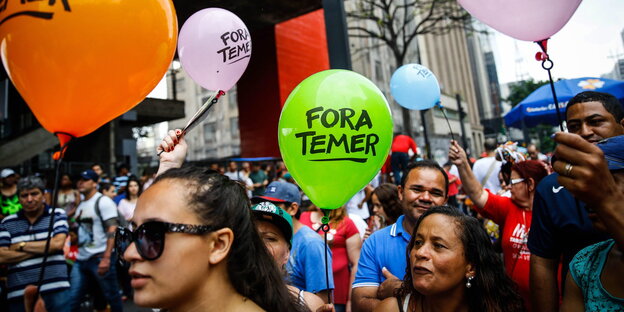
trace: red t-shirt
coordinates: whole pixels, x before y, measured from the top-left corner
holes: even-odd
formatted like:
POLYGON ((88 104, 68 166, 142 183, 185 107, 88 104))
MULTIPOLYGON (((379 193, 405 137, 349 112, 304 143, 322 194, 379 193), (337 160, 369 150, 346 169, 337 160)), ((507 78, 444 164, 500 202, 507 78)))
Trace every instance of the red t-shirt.
MULTIPOLYGON (((345 217, 337 229, 330 229, 328 236, 328 244, 331 244, 332 258, 332 268, 334 280, 334 301, 338 304, 347 304, 350 288, 350 275, 349 264, 346 246, 346 240, 354 235, 359 235, 358 229, 349 217, 345 217), (330 234, 334 235, 333 238, 330 242, 330 234)), ((313 226, 311 219, 311 212, 303 212, 300 217, 299 221, 316 231, 319 225, 313 226)), ((319 229, 318 233, 322 236, 324 235, 323 231, 319 229)))
POLYGON ((415 142, 410 136, 404 135, 399 135, 394 138, 394 139, 392 143, 391 150, 393 152, 398 152, 407 153, 411 149, 416 155, 417 151, 417 146, 415 142))
POLYGON ((508 274, 514 282, 518 285, 521 295, 525 302, 525 306, 530 310, 529 269, 530 271, 530 252, 527 246, 527 241, 532 219, 532 211, 527 211, 515 205, 510 198, 496 195, 488 191, 489 195, 488 200, 482 209, 475 207, 477 211, 485 217, 493 221, 502 227, 502 235, 501 240, 505 267, 508 274))
POLYGON ((453 181, 455 182, 449 183, 448 196, 454 196, 458 194, 459 192, 459 190, 458 189, 461 184, 461 180, 456 176, 447 171, 446 171, 449 181, 455 178, 457 180, 453 181))

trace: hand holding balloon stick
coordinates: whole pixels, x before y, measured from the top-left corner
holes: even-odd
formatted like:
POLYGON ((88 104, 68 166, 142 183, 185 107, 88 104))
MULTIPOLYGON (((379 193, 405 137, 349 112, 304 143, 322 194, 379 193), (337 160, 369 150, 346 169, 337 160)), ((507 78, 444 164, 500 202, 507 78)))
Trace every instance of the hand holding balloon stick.
MULTIPOLYGON (((217 103, 219 98, 223 95, 225 95, 225 91, 218 91, 209 97, 208 99, 202 106, 188 122, 184 128, 176 133, 177 137, 180 138, 182 137, 208 116, 208 112, 213 105, 217 103)), ((166 150, 162 149, 161 151, 156 154, 159 156, 166 150)))
MULTIPOLYGON (((179 139, 207 117, 210 109, 226 91, 233 87, 243 74, 249 62, 251 54, 251 38, 245 24, 234 14, 226 10, 217 8, 207 8, 194 13, 185 23, 181 29, 178 44, 178 51, 181 64, 184 69, 194 81, 206 89, 218 91, 210 97, 194 115, 180 132, 176 134, 179 139)), ((160 156, 166 149, 162 149, 156 154, 160 156)))

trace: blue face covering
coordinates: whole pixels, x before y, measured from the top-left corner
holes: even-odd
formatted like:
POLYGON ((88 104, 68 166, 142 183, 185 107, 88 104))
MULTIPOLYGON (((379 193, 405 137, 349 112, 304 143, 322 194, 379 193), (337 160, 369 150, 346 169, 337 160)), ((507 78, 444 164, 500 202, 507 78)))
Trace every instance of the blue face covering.
POLYGON ((602 150, 607 161, 609 170, 614 171, 620 170, 624 170, 624 135, 620 135, 603 140, 597 143, 597 146, 602 150))

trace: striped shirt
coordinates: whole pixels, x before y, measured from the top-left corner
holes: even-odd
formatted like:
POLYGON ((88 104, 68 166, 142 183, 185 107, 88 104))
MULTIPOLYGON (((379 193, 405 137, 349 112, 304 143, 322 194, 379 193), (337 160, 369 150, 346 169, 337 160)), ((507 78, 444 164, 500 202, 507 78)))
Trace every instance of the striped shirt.
MULTIPOLYGON (((0 224, 0 247, 8 247, 12 244, 23 242, 45 241, 47 238, 47 232, 50 220, 52 210, 47 205, 43 214, 31 225, 22 211, 4 218, 0 224)), ((43 255, 31 258, 9 265, 8 280, 8 299, 18 298, 23 296, 24 290, 27 285, 36 285, 38 281, 43 259, 43 255)), ((69 288, 68 273, 63 251, 62 250, 54 253, 50 253, 47 259, 46 264, 45 277, 40 291, 44 294, 63 289, 69 288)), ((58 208, 54 210, 54 217, 53 236, 60 234, 68 234, 68 228, 67 217, 64 210, 58 208)))

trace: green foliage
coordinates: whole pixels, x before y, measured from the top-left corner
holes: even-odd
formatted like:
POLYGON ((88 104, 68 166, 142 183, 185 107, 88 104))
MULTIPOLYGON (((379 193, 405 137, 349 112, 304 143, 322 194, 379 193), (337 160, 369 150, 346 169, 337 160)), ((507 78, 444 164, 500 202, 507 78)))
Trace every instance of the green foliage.
MULTIPOLYGON (((548 83, 548 81, 536 81, 532 79, 522 81, 516 82, 510 84, 510 93, 508 97, 503 100, 510 102, 513 108, 514 107, 527 97, 534 91, 540 87, 548 83)), ((553 151, 556 145, 554 141, 549 137, 553 132, 553 126, 549 125, 538 125, 529 129, 528 128, 529 137, 538 140, 537 147, 544 153, 553 151)))
POLYGON ((550 125, 537 125, 536 127, 529 129, 529 133, 530 137, 534 137, 538 139, 538 143, 537 145, 541 152, 544 153, 553 152, 556 146, 555 142, 550 136, 557 130, 553 130, 554 127, 550 125))
POLYGON ((510 84, 509 89, 510 87, 510 92, 508 97, 503 100, 510 102, 511 106, 513 107, 517 105, 534 91, 543 85, 547 84, 549 81, 534 81, 532 78, 527 80, 515 82, 510 84))

